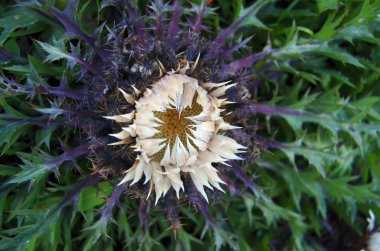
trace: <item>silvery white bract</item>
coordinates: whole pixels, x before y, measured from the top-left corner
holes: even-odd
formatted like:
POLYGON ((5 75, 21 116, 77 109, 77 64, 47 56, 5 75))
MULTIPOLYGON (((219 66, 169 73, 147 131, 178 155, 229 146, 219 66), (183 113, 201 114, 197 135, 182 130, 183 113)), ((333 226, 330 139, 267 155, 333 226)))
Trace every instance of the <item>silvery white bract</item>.
POLYGON ((228 166, 227 160, 242 159, 235 154, 246 148, 233 139, 223 135, 224 131, 236 128, 223 120, 224 109, 220 109, 224 105, 230 103, 227 99, 221 98, 227 89, 235 85, 227 82, 219 83, 201 83, 196 79, 185 75, 187 68, 165 74, 139 97, 140 91, 136 89, 134 95, 126 93, 123 89, 119 89, 128 104, 136 106, 130 113, 104 117, 129 126, 124 126, 122 131, 111 135, 121 140, 110 145, 130 144, 135 142, 132 146, 139 154, 131 168, 127 170, 125 176, 119 185, 132 181, 130 185, 137 183, 145 175, 145 184, 149 183, 149 196, 154 187, 156 195, 156 204, 160 197, 165 195, 170 188, 174 189, 178 198, 180 190, 186 189, 181 177, 182 173, 189 173, 195 186, 205 199, 208 200, 204 187, 213 188, 223 191, 219 184, 226 184, 218 175, 218 171, 213 167, 212 163, 221 163, 228 166))

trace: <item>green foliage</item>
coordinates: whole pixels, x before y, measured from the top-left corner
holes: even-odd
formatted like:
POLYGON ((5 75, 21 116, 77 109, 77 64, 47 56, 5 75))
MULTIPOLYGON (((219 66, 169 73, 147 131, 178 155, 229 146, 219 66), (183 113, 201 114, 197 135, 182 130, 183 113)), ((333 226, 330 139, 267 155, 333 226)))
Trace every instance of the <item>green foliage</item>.
MULTIPOLYGON (((170 224, 160 215, 150 213, 147 230, 137 221, 138 203, 121 195, 120 204, 113 207, 110 220, 98 217, 106 204, 116 180, 109 180, 85 187, 64 204, 59 204, 67 193, 81 178, 83 173, 91 173, 89 160, 81 159, 78 163, 66 162, 55 164, 49 162, 62 153, 62 149, 76 132, 73 128, 63 128, 49 123, 50 119, 60 117, 65 111, 60 108, 59 100, 18 92, 0 77, 0 250, 10 250, 16 247, 20 250, 119 250, 123 247, 130 250, 273 250, 274 246, 290 250, 325 250, 331 234, 325 225, 332 225, 337 238, 344 243, 343 233, 349 239, 359 239, 366 235, 368 211, 372 210, 380 219, 380 158, 380 90, 378 85, 380 56, 379 50, 380 0, 352 1, 325 0, 317 1, 256 1, 249 6, 243 1, 217 0, 211 4, 216 14, 208 13, 204 21, 216 32, 254 8, 254 15, 241 25, 241 33, 231 39, 254 35, 246 50, 258 52, 264 47, 271 48, 271 53, 254 67, 261 84, 253 94, 255 100, 299 111, 300 114, 279 113, 275 115, 252 115, 251 119, 256 120, 260 128, 258 134, 282 143, 282 148, 263 151, 258 161, 245 163, 248 173, 263 190, 261 198, 242 190, 243 198, 226 195, 221 204, 212 206, 211 212, 218 222, 215 228, 207 226, 203 217, 191 207, 180 208, 182 224, 173 235, 170 224), (35 119, 47 119, 43 127, 36 126, 35 119), (279 72, 279 76, 273 79, 265 74, 272 71, 279 72), (273 63, 266 67, 266 59, 273 63)), ((60 81, 66 75, 69 84, 75 86, 76 65, 86 66, 86 62, 80 58, 81 46, 86 46, 42 14, 25 7, 13 6, 15 1, 6 1, 0 12, 0 46, 13 56, 9 59, 0 61, 0 76, 9 78, 24 87, 34 88, 37 84, 48 86, 60 81)), ((106 21, 100 9, 101 1, 78 1, 76 19, 82 29, 92 34, 98 24, 106 21)), ((53 1, 57 6, 64 7, 68 1, 53 1)), ((353 243, 353 249, 361 250, 360 243, 353 243)), ((136 1, 143 5, 147 1, 136 1)))
POLYGON ((6 42, 9 37, 15 37, 25 35, 29 33, 24 31, 23 33, 15 32, 17 29, 26 27, 30 33, 35 33, 38 28, 31 29, 28 27, 33 27, 33 25, 38 22, 39 19, 37 14, 26 8, 22 8, 20 9, 14 9, 4 14, 0 20, 0 28, 2 28, 2 32, 0 34, 0 45, 2 45, 6 42))

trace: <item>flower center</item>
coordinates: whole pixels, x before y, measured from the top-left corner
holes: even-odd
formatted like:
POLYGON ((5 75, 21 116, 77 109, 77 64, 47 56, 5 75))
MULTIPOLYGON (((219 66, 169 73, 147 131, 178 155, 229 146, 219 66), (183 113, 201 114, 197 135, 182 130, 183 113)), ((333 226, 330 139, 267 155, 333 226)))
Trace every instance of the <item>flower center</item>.
MULTIPOLYGON (((187 107, 180 113, 172 106, 168 108, 163 112, 155 111, 154 114, 155 117, 162 121, 159 127, 156 128, 159 132, 154 135, 153 138, 161 138, 165 139, 165 144, 170 144, 170 150, 172 151, 177 135, 181 142, 185 143, 188 135, 192 136, 190 129, 190 127, 195 124, 189 119, 187 117, 199 115, 202 111, 202 106, 196 102, 198 94, 195 94, 192 101, 192 105, 187 107)), ((165 151, 165 147, 151 157, 152 159, 158 162, 163 158, 165 151)))

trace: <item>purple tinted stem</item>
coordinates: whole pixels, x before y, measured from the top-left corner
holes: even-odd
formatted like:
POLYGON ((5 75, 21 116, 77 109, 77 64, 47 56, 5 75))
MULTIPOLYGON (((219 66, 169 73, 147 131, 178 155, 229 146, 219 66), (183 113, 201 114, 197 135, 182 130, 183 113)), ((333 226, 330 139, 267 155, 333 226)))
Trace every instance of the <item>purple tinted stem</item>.
POLYGON ((102 212, 101 217, 102 219, 106 219, 108 221, 112 212, 113 207, 117 204, 122 193, 126 188, 126 186, 124 185, 116 185, 114 188, 112 193, 108 199, 107 203, 102 212))
POLYGON ((139 220, 140 224, 145 231, 147 229, 148 215, 148 202, 145 198, 141 198, 140 201, 140 203, 138 211, 139 220))
POLYGON ((79 194, 84 187, 96 184, 101 180, 101 176, 99 174, 96 174, 92 175, 88 175, 83 179, 77 183, 74 187, 65 193, 64 197, 57 207, 52 213, 55 213, 53 212, 60 209, 63 207, 64 207, 79 194))
POLYGON ((254 192, 256 191, 256 187, 253 182, 251 178, 246 175, 243 170, 239 167, 235 161, 232 161, 231 164, 231 170, 235 175, 235 176, 243 182, 246 187, 250 189, 254 192))
POLYGON ((89 153, 90 151, 90 146, 93 144, 89 143, 85 143, 85 144, 79 146, 73 149, 69 150, 67 150, 62 154, 58 156, 52 160, 47 163, 48 164, 52 164, 57 165, 65 161, 73 161, 78 157, 82 156, 89 153))
POLYGON ((263 103, 251 103, 249 104, 244 105, 236 112, 239 114, 243 114, 252 113, 254 114, 259 113, 269 115, 280 115, 303 116, 310 116, 312 115, 302 110, 296 110, 283 107, 277 106, 268 105, 263 103))

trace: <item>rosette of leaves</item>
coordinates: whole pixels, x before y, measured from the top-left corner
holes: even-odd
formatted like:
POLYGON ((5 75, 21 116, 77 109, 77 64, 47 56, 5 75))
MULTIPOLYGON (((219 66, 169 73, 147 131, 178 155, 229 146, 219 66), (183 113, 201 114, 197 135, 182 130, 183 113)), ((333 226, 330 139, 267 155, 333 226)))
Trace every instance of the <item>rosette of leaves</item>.
POLYGON ((191 250, 215 245, 216 249, 265 250, 289 248, 307 250, 364 248, 367 211, 379 212, 379 159, 378 132, 380 128, 378 88, 376 84, 379 60, 378 49, 379 1, 320 1, 316 3, 261 1, 251 3, 240 1, 203 1, 188 3, 180 1, 115 1, 31 1, 7 2, 1 11, 0 28, 1 87, 0 100, 0 142, 1 148, 0 249, 47 250, 96 249, 103 250, 134 249, 151 250, 191 250), (225 120, 241 128, 227 131, 226 135, 248 148, 243 161, 227 162, 228 166, 214 165, 227 193, 206 189, 206 196, 183 174, 184 190, 178 200, 174 189, 169 189, 156 206, 153 198, 148 198, 149 186, 142 180, 132 185, 118 185, 136 158, 136 152, 126 145, 109 146, 115 139, 109 135, 119 132, 122 126, 103 117, 127 113, 130 109, 121 90, 138 100, 139 92, 144 93, 168 71, 186 67, 186 61, 195 68, 186 69, 185 74, 202 83, 237 83, 222 96, 235 103, 227 105, 225 120))

